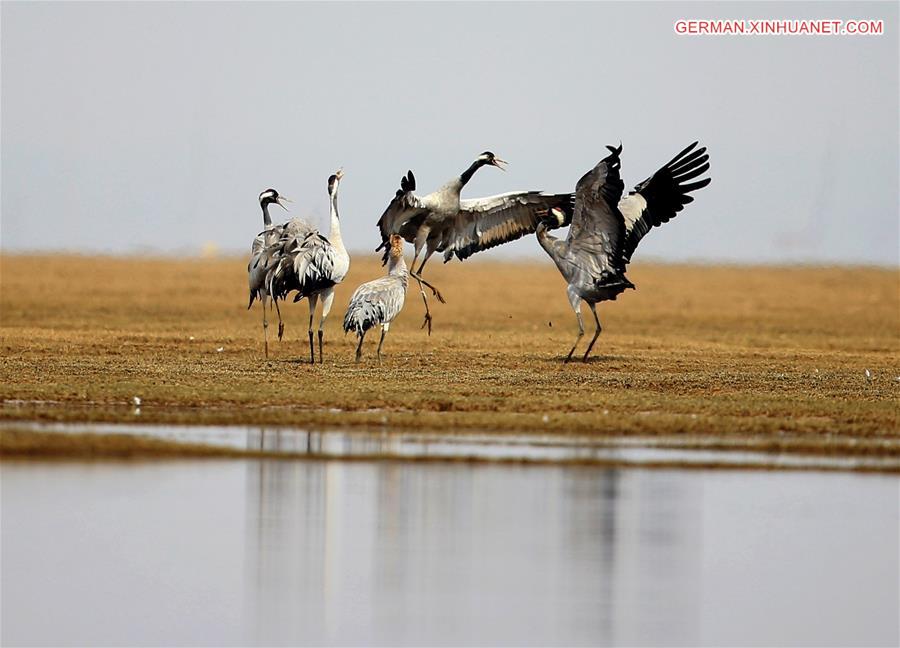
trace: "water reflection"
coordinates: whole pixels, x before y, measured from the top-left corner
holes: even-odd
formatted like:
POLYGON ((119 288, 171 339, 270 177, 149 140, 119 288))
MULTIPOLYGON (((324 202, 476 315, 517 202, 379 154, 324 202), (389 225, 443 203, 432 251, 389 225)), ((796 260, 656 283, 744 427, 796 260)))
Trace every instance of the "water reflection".
MULTIPOLYGON (((317 463, 299 466, 292 462, 263 461, 249 467, 247 486, 247 580, 256 584, 247 600, 260 642, 299 641, 307 643, 503 643, 526 644, 630 642, 638 637, 651 643, 671 643, 676 626, 685 642, 696 643, 697 589, 698 482, 672 481, 663 473, 589 469, 449 465, 317 463)), ((257 446, 284 449, 278 434, 262 434, 257 446)))
MULTIPOLYGON (((823 473, 664 471, 455 463, 275 461, 2 463, 2 586, 2 645, 448 644, 509 645, 898 645, 900 494, 896 477, 823 473)), ((290 437, 265 434, 254 442, 277 445, 290 437)))
POLYGON ((689 440, 682 436, 624 437, 490 433, 449 434, 432 431, 407 431, 384 428, 361 430, 309 430, 301 428, 274 428, 270 430, 253 426, 212 426, 128 424, 96 424, 25 422, 0 422, 0 427, 25 427, 45 432, 60 433, 119 434, 146 436, 174 441, 297 455, 310 455, 321 459, 346 457, 361 458, 477 459, 495 461, 575 462, 682 467, 690 465, 707 465, 779 468, 808 468, 856 469, 865 467, 900 472, 900 461, 895 454, 806 455, 793 452, 777 453, 739 449, 704 448, 700 439, 689 440), (686 442, 694 443, 697 447, 682 447, 686 442))

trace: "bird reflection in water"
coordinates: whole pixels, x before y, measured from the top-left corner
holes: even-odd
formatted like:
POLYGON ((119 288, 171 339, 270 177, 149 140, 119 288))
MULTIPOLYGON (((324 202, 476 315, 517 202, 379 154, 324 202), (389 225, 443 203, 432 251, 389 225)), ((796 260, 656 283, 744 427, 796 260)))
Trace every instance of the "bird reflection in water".
MULTIPOLYGON (((669 482, 665 472, 554 466, 514 466, 456 463, 305 461, 265 460, 249 464, 246 559, 246 611, 257 634, 250 641, 268 643, 472 643, 524 643, 666 641, 663 630, 678 625, 690 639, 697 606, 697 542, 700 515, 687 504, 698 497, 669 482)), ((283 449, 303 436, 263 432, 254 442, 264 449, 283 449)), ((342 444, 365 443, 367 452, 386 451, 389 438, 344 436, 342 444)), ((321 435, 313 433, 304 438, 308 453, 321 452, 321 435)))

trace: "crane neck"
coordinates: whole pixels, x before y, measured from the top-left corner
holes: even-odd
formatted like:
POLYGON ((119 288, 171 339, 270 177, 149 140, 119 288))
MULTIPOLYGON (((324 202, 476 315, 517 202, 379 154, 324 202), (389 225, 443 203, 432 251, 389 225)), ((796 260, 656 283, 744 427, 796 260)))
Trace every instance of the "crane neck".
POLYGON ((486 160, 478 159, 470 165, 460 176, 460 180, 461 186, 465 186, 472 177, 476 171, 487 163, 486 160))
POLYGON ((397 257, 389 256, 388 267, 388 276, 401 276, 406 277, 408 274, 408 270, 404 259, 402 255, 397 257))
POLYGON ((558 239, 549 234, 547 226, 543 223, 539 223, 536 229, 536 236, 539 243, 544 250, 553 258, 555 258, 555 251, 553 248, 553 243, 557 241, 558 239))
POLYGON ((265 229, 272 225, 272 221, 268 209, 270 202, 261 202, 260 204, 263 214, 263 218, 265 229))
POLYGON ((334 245, 343 246, 340 225, 340 221, 337 202, 338 201, 337 188, 334 191, 331 195, 330 214, 331 223, 330 228, 329 241, 334 245))

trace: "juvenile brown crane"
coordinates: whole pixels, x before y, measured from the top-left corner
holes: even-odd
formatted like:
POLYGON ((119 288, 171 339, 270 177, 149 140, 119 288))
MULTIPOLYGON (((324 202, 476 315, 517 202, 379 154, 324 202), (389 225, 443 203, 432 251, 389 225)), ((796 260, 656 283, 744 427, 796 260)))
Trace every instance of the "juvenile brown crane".
POLYGON ((392 322, 403 308, 408 281, 408 272, 403 256, 403 239, 398 235, 391 235, 388 262, 388 275, 360 285, 352 295, 344 320, 343 326, 345 332, 354 331, 358 337, 358 344, 356 352, 356 363, 361 359, 363 342, 367 331, 377 326, 381 326, 381 335, 377 349, 377 356, 380 362, 383 342, 392 322))

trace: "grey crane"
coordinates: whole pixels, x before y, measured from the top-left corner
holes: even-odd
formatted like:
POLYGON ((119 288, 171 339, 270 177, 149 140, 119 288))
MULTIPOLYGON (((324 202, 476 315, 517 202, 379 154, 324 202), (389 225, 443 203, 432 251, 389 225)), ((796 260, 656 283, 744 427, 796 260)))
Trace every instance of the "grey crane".
POLYGON ((403 256, 403 239, 398 235, 391 235, 389 240, 390 246, 388 250, 388 275, 360 285, 352 295, 343 323, 345 333, 352 330, 358 335, 358 344, 356 352, 356 363, 361 359, 363 343, 367 330, 381 325, 381 335, 377 349, 377 355, 380 362, 383 342, 393 320, 401 311, 405 301, 405 295, 408 284, 408 271, 403 256))
POLYGON ((548 225, 563 224, 567 215, 554 207, 536 231, 539 243, 553 260, 566 281, 569 300, 578 320, 579 334, 565 361, 570 360, 585 330, 581 314, 581 301, 587 302, 593 313, 596 325, 595 333, 583 357, 585 363, 602 329, 596 310, 596 303, 614 299, 626 289, 636 287, 625 277, 625 270, 639 242, 652 228, 668 221, 694 199, 688 194, 709 185, 710 177, 688 183, 710 169, 705 147, 697 149, 698 142, 694 142, 623 198, 624 184, 620 177, 620 156, 622 149, 608 146, 610 153, 578 181, 575 194, 575 209, 567 239, 563 241, 547 234, 548 225))
POLYGON ((327 239, 306 222, 296 219, 282 228, 279 239, 265 250, 266 264, 265 287, 277 306, 278 300, 285 300, 291 291, 296 291, 293 302, 307 298, 309 306, 309 328, 310 362, 315 363, 313 323, 318 300, 322 298, 322 312, 318 330, 319 362, 323 363, 323 329, 334 299, 334 287, 343 280, 349 269, 350 259, 342 241, 337 203, 339 184, 344 172, 339 170, 328 179, 331 226, 327 239))
POLYGON ((545 218, 550 208, 557 207, 570 217, 574 208, 573 194, 548 195, 538 191, 521 191, 475 199, 464 200, 460 198, 461 192, 477 170, 484 166, 494 166, 502 170, 505 162, 489 151, 485 151, 462 173, 431 194, 420 197, 415 194, 416 180, 411 170, 401 180, 400 188, 377 223, 383 241, 376 251, 385 249, 383 260, 387 262, 389 237, 395 233, 414 245, 414 254, 409 273, 418 283, 426 311, 423 327, 427 326, 430 335, 432 319, 422 285, 428 286, 439 301, 446 301, 437 289, 422 278, 425 265, 434 252, 443 252, 445 263, 455 256, 462 261, 475 253, 521 237, 535 231, 539 222, 545 218), (424 249, 424 257, 417 270, 415 264, 424 249))
MULTIPOLYGON (((252 307, 254 300, 259 299, 262 304, 265 354, 268 359, 268 324, 266 310, 268 299, 268 295, 265 285, 265 249, 276 241, 280 236, 282 225, 278 226, 273 225, 268 209, 270 204, 277 204, 287 211, 284 202, 292 202, 287 198, 279 194, 275 189, 269 188, 259 194, 259 203, 263 213, 264 231, 257 235, 251 245, 251 254, 248 267, 249 300, 248 309, 252 307)), ((279 340, 283 332, 283 323, 279 312, 279 340)))

